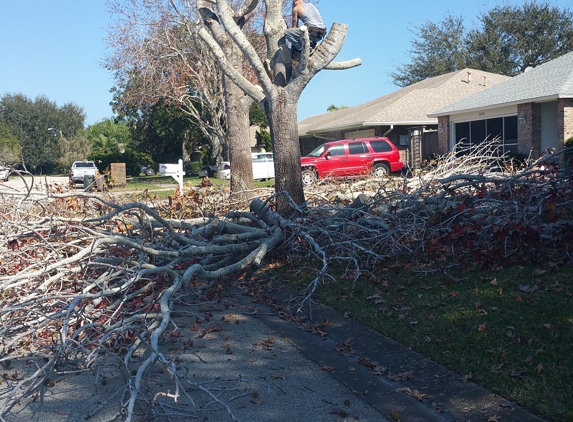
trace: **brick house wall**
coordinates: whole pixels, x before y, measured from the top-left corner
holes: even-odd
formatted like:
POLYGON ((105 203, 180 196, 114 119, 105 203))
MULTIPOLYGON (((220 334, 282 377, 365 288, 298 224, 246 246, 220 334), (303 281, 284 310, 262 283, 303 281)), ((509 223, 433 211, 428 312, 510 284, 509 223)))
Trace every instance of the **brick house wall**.
POLYGON ((518 153, 528 156, 531 155, 532 158, 539 158, 541 151, 541 108, 539 104, 535 103, 517 104, 518 130, 518 153))
POLYGON ((558 149, 562 149, 564 146, 564 141, 573 136, 573 99, 558 99, 558 149))

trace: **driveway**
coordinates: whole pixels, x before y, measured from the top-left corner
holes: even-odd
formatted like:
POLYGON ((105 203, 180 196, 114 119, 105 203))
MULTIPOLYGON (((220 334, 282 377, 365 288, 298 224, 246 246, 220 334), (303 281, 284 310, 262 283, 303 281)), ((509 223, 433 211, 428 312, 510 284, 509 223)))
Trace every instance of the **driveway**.
POLYGON ((52 184, 58 184, 67 188, 69 184, 69 180, 67 176, 30 176, 22 177, 11 175, 10 179, 6 182, 0 182, 0 193, 20 193, 24 194, 27 190, 31 188, 33 193, 38 193, 46 189, 46 186, 52 184))

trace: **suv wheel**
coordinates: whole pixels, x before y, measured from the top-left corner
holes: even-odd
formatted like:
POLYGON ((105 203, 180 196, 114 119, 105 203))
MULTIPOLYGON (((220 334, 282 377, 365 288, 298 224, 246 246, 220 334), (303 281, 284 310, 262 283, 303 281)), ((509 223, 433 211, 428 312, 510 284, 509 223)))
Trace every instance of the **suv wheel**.
POLYGON ((388 175, 390 172, 389 166, 383 163, 379 163, 374 165, 372 171, 372 175, 375 177, 382 177, 388 175))
POLYGON ((153 168, 149 167, 148 166, 145 170, 145 174, 148 176, 154 176, 155 174, 155 172, 153 168))
POLYGON ((307 169, 302 171, 302 182, 304 186, 311 186, 315 184, 317 180, 317 177, 315 171, 307 169))

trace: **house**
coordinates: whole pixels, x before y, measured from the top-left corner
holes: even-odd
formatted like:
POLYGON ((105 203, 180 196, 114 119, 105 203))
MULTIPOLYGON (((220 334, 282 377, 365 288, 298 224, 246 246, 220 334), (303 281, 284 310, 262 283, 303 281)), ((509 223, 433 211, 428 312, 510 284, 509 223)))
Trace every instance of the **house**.
POLYGON ((462 70, 427 79, 358 106, 339 110, 307 118, 299 123, 298 127, 302 155, 306 155, 324 141, 373 136, 386 136, 400 149, 403 162, 414 165, 433 153, 437 152, 438 140, 438 117, 427 117, 433 111, 467 97, 471 96, 509 79, 505 76, 467 68, 462 70))
POLYGON ((573 135, 573 52, 555 59, 473 95, 431 112, 428 117, 438 118, 438 153, 447 153, 457 144, 470 145, 481 142, 487 138, 499 138, 502 150, 537 158, 548 148, 562 149, 565 140, 573 135))

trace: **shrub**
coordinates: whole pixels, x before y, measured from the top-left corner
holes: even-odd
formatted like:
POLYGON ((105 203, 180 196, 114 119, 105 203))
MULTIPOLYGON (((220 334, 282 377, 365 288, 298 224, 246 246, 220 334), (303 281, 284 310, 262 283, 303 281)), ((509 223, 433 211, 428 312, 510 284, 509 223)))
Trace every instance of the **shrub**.
POLYGON ((200 173, 199 172, 203 166, 203 163, 200 161, 195 161, 193 162, 189 162, 189 175, 197 175, 200 173))
POLYGON ((117 152, 101 153, 94 153, 89 155, 88 159, 94 161, 100 172, 104 170, 112 163, 125 163, 126 167, 126 175, 136 177, 140 175, 141 167, 141 163, 146 163, 150 161, 148 154, 136 152, 131 150, 127 150, 122 153, 117 152))
POLYGON ((573 147, 573 136, 571 137, 570 137, 564 141, 564 146, 565 148, 569 148, 573 147))
POLYGON ((262 128, 257 131, 255 135, 256 137, 256 144, 258 148, 263 148, 267 151, 272 151, 272 144, 270 132, 262 128))

